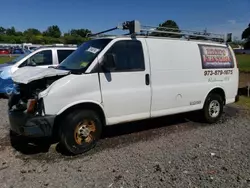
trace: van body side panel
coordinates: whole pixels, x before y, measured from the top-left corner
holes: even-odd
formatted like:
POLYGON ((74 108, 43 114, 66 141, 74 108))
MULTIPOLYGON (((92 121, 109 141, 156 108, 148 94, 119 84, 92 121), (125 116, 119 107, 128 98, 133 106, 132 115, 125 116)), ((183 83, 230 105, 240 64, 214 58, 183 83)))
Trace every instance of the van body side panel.
POLYGON ((201 88, 203 80, 202 81, 203 73, 199 70, 201 69, 200 56, 197 44, 186 41, 167 40, 151 39, 146 39, 150 53, 152 92, 152 101, 151 116, 154 117, 193 110, 201 108, 203 103, 202 99, 205 93, 204 88, 201 88), (198 103, 195 105, 190 105, 191 102, 198 103))
MULTIPOLYGON (((205 69, 202 68, 201 54, 198 45, 199 42, 193 41, 162 40, 150 38, 146 39, 146 41, 148 46, 150 58, 151 70, 152 104, 151 111, 151 116, 154 117, 202 109, 207 95, 212 89, 218 87, 223 89, 229 98, 233 97, 235 94, 235 87, 229 86, 237 81, 233 75, 204 76, 205 69), (224 80, 221 82, 218 80, 224 80)), ((224 46, 226 45, 212 44, 218 46, 224 46)))

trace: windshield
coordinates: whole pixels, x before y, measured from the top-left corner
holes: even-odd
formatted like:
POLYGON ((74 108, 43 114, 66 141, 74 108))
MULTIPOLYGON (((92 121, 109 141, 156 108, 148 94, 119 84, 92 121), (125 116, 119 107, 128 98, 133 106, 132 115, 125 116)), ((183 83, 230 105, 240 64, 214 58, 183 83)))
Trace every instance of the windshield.
POLYGON ((18 57, 14 59, 10 62, 7 64, 14 64, 25 57, 31 53, 29 52, 25 52, 25 54, 22 54, 18 56, 18 57))
POLYGON ((82 44, 78 49, 68 56, 58 67, 59 69, 74 70, 81 70, 87 68, 89 65, 105 47, 112 39, 97 39, 95 40, 91 40, 82 44))

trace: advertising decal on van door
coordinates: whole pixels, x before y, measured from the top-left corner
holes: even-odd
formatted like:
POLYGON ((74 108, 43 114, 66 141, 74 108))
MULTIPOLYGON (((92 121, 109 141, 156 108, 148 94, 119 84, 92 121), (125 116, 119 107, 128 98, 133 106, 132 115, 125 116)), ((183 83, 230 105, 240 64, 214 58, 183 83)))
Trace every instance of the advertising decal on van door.
MULTIPOLYGON (((233 74, 234 63, 233 58, 228 47, 221 47, 212 45, 208 45, 198 44, 201 56, 202 68, 203 69, 211 69, 209 70, 205 70, 204 72, 204 76, 215 76, 226 75, 228 76, 233 74)), ((209 78, 208 82, 228 81, 230 77, 226 77, 223 79, 213 78, 209 78)))
MULTIPOLYGON (((229 50, 229 48, 210 45, 206 45, 198 44, 200 51, 202 62, 202 68, 205 69, 217 69, 234 68, 234 65, 233 58, 229 50)), ((225 74, 231 74, 230 70, 229 72, 228 70, 225 74)), ((225 72, 219 72, 219 74, 224 74, 224 73, 225 72)))

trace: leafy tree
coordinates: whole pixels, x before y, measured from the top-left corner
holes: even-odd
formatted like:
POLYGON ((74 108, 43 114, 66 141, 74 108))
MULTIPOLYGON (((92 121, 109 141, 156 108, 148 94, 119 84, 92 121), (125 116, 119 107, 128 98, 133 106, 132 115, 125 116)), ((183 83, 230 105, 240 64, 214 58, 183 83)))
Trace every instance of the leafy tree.
POLYGON ((0 27, 0 34, 5 34, 6 29, 4 27, 0 27))
MULTIPOLYGON (((165 23, 159 24, 159 27, 157 27, 157 30, 162 31, 174 32, 178 32, 178 33, 180 32, 179 27, 175 21, 171 20, 166 20, 168 21, 163 22, 165 23)), ((181 36, 182 35, 174 34, 164 33, 152 32, 152 35, 155 36, 165 37, 180 38, 181 36)))
POLYGON ((59 27, 55 25, 52 26, 48 27, 46 31, 42 33, 42 32, 35 28, 30 28, 26 30, 22 33, 23 32, 18 31, 13 27, 5 29, 6 28, 0 27, 0 42, 7 43, 22 43, 26 42, 40 44, 64 43, 67 44, 80 44, 90 39, 86 38, 87 33, 91 33, 91 31, 87 29, 73 29, 61 36, 62 34, 59 27))
POLYGON ((23 33, 20 31, 18 31, 14 34, 17 36, 23 36, 23 33))
POLYGON ((11 28, 7 28, 6 31, 6 35, 16 35, 16 31, 15 27, 12 26, 11 28))
POLYGON ((247 28, 243 31, 242 35, 242 39, 246 40, 246 43, 244 45, 244 49, 250 49, 250 23, 247 28))
POLYGON ((41 33, 38 29, 32 28, 28 28, 30 29, 25 30, 23 34, 26 36, 31 36, 36 35, 34 36, 41 35, 41 33))
POLYGON ((21 44, 19 43, 24 43, 25 42, 25 38, 24 40, 23 36, 15 36, 14 39, 16 43, 21 44))
POLYGON ((249 50, 250 48, 250 41, 247 41, 244 45, 244 49, 247 50, 249 50))
POLYGON ((242 39, 250 40, 250 25, 249 23, 248 28, 245 29, 242 34, 242 39))
POLYGON ((88 33, 91 33, 91 31, 87 29, 73 29, 70 31, 70 35, 75 36, 86 37, 88 33))
POLYGON ((78 45, 83 43, 84 42, 88 40, 88 38, 86 38, 78 36, 74 36, 68 35, 69 36, 64 36, 63 39, 63 43, 68 44, 78 44, 78 45))
POLYGON ((38 43, 38 44, 44 40, 40 39, 44 36, 41 35, 41 33, 38 29, 32 28, 28 28, 30 29, 25 30, 23 34, 26 42, 34 43, 38 43))
POLYGON ((56 25, 51 25, 53 26, 49 26, 45 32, 44 31, 43 35, 49 37, 60 38, 62 33, 61 32, 60 28, 56 25))
POLYGON ((63 37, 70 36, 71 35, 70 32, 69 30, 69 32, 65 32, 63 35, 63 37))
POLYGON ((30 42, 37 44, 39 44, 44 43, 44 39, 42 35, 41 34, 39 35, 35 35, 32 37, 32 41, 30 42))

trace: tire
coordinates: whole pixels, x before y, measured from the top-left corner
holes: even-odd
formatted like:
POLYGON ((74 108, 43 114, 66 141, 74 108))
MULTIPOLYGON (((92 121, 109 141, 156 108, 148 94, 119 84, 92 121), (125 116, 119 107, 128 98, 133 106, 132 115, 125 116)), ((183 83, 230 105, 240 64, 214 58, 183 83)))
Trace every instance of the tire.
POLYGON ((223 112, 223 100, 221 96, 217 94, 212 94, 214 93, 210 94, 209 94, 205 102, 203 109, 203 119, 204 119, 206 123, 211 123, 209 124, 215 123, 219 120, 223 112), (214 108, 211 106, 215 106, 214 108))
POLYGON ((60 135, 60 142, 63 147, 64 148, 70 153, 74 155, 81 154, 86 152, 95 147, 96 143, 99 139, 101 135, 102 129, 102 124, 98 115, 94 111, 88 110, 75 110, 66 116, 66 118, 62 121, 62 125, 60 135))

